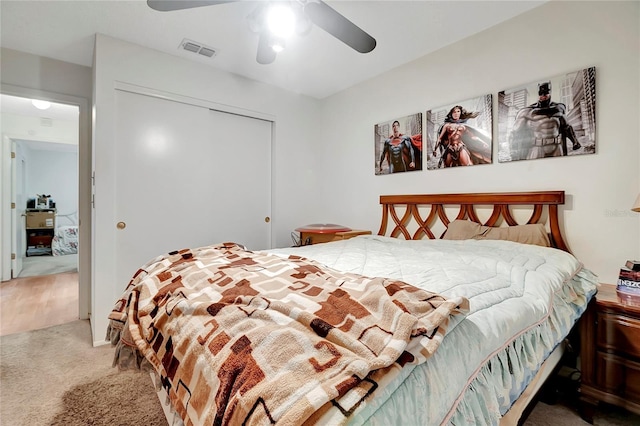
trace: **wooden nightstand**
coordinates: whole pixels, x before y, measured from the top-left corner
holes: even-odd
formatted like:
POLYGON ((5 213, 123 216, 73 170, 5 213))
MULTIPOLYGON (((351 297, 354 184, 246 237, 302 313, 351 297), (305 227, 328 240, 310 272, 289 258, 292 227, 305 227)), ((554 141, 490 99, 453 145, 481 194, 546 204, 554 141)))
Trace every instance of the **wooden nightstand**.
POLYGON ((331 233, 324 233, 306 232, 304 231, 300 232, 300 240, 302 245, 315 244, 348 239, 361 235, 369 235, 373 233, 371 231, 363 230, 352 230, 348 231, 331 233))
POLYGON ((25 213, 26 219, 25 218, 26 241, 27 245, 26 252, 26 257, 37 255, 52 255, 52 241, 54 236, 56 216, 56 209, 27 209, 25 213))
POLYGON ((582 382, 580 388, 580 414, 584 420, 592 423, 595 408, 600 401, 621 407, 640 415, 640 304, 633 304, 623 300, 616 294, 616 285, 600 284, 595 300, 591 302, 582 320, 581 331, 581 358, 582 382))

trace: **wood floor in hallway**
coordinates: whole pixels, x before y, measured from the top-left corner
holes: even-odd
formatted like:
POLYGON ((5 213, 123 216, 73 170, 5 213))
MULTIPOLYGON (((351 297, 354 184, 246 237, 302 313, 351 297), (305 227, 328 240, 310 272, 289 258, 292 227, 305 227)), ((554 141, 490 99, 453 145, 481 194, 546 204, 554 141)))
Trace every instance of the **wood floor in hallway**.
POLYGON ((79 283, 77 271, 59 274, 18 278, 0 283, 0 336, 53 326, 73 321, 79 319, 78 287, 79 283))

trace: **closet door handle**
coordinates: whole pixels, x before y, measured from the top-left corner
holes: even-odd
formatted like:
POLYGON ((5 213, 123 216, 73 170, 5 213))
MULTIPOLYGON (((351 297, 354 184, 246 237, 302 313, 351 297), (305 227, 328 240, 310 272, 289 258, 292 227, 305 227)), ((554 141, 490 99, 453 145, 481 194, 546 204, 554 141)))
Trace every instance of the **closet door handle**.
POLYGON ((126 228, 126 223, 121 221, 116 224, 117 229, 122 230, 126 228))

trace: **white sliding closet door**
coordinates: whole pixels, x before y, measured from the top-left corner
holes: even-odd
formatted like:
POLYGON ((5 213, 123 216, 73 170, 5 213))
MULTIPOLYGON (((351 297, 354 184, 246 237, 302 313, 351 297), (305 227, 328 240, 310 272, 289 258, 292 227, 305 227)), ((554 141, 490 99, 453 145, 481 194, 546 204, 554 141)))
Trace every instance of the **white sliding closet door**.
POLYGON ((113 224, 117 229, 116 252, 117 277, 123 288, 136 270, 153 257, 175 250, 229 241, 238 242, 254 250, 270 248, 271 240, 270 216, 271 212, 271 122, 212 110, 203 107, 146 95, 116 90, 116 120, 115 131, 117 171, 115 216, 118 222, 113 224))

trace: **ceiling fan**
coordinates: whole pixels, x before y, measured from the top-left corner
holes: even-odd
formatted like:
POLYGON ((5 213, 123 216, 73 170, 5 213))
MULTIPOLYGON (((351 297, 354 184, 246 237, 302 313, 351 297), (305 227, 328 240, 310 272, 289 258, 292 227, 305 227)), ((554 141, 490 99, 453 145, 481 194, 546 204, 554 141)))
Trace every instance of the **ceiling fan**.
MULTIPOLYGON (((371 36, 341 14, 320 0, 297 0, 285 1, 262 2, 248 17, 251 29, 259 33, 258 49, 256 59, 259 64, 270 64, 275 60, 277 53, 284 48, 284 36, 278 31, 291 26, 278 20, 274 25, 270 19, 271 7, 283 9, 285 13, 291 15, 293 20, 298 23, 296 31, 301 34, 309 31, 312 23, 360 53, 369 53, 376 47, 376 40, 371 36)), ((147 0, 148 6, 157 11, 171 11, 236 2, 243 0, 147 0)))

